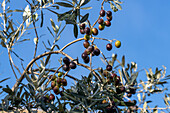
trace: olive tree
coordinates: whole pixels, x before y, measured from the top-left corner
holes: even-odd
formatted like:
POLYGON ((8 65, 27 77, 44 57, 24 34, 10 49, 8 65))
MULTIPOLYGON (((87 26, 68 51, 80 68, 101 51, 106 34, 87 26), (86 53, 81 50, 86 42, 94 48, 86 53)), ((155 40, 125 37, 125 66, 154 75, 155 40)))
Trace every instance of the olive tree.
MULTIPOLYGON (((137 63, 133 62, 129 63, 125 63, 125 56, 121 57, 111 52, 112 48, 121 48, 121 41, 118 39, 107 39, 107 35, 104 37, 98 37, 107 27, 111 27, 112 17, 122 9, 121 4, 124 2, 117 0, 97 0, 94 2, 100 2, 100 6, 98 6, 99 17, 92 17, 96 20, 93 23, 89 18, 89 14, 91 17, 93 12, 88 11, 93 7, 88 7, 91 1, 89 0, 25 0, 26 6, 21 9, 15 8, 10 8, 10 0, 2 0, 1 5, 2 10, 0 11, 1 23, 0 38, 2 47, 6 48, 11 69, 16 82, 10 89, 9 84, 1 86, 1 93, 5 94, 5 98, 2 98, 0 109, 6 111, 21 111, 25 109, 29 112, 33 110, 42 110, 46 112, 51 112, 53 111, 61 113, 85 113, 89 112, 108 113, 116 113, 123 112, 127 113, 138 112, 152 112, 156 113, 160 111, 164 112, 169 110, 169 94, 165 92, 167 89, 164 85, 170 77, 166 75, 166 66, 161 69, 156 68, 154 72, 152 69, 138 70, 137 67, 137 63), (32 58, 26 66, 23 62, 25 58, 21 58, 15 51, 15 45, 19 43, 25 43, 30 40, 34 40, 35 46, 26 47, 23 45, 17 45, 21 48, 33 49, 33 55, 28 56, 32 58), (164 92, 165 96, 163 98, 166 105, 162 108, 156 105, 153 108, 149 107, 153 100, 147 100, 146 96, 150 96, 164 92), (71 41, 65 44, 65 39, 61 38, 62 33, 66 33, 65 30, 70 24, 72 30, 68 30, 67 32, 73 32, 74 35, 69 37, 71 41), (142 71, 146 71, 145 80, 146 81, 137 79, 138 75, 142 71), (46 40, 42 40, 40 34, 44 34, 50 34, 51 39, 46 40), (72 51, 77 50, 77 48, 82 48, 84 52, 77 52, 74 57, 70 55, 72 51), (65 53, 65 50, 78 43, 84 46, 80 47, 71 47, 73 48, 65 53), (47 11, 49 15, 54 15, 56 18, 45 19, 49 16, 43 12, 47 11), (39 44, 44 45, 44 52, 39 53, 40 49, 39 44), (98 39, 102 42, 107 42, 107 44, 102 46, 97 43, 98 39), (36 37, 27 38, 28 33, 33 33, 36 37), (106 51, 110 51, 110 56, 109 57, 105 55, 106 51), (102 65, 98 65, 98 61, 103 61, 102 65), (39 33, 39 29, 43 29, 43 33, 39 33), (57 60, 59 64, 51 64, 57 60), (49 21, 51 25, 46 25, 49 21), (74 84, 70 84, 71 79, 74 84), (15 15, 22 16, 17 18, 15 15), (88 74, 82 74, 83 71, 88 74), (58 43, 61 39, 62 43, 58 43), (14 57, 18 59, 14 61, 14 57), (77 75, 82 77, 78 78, 77 75), (102 51, 104 47, 105 51, 102 51), (73 71, 76 73, 71 73, 73 71)), ((10 78, 7 78, 0 81, 1 83, 10 78)))

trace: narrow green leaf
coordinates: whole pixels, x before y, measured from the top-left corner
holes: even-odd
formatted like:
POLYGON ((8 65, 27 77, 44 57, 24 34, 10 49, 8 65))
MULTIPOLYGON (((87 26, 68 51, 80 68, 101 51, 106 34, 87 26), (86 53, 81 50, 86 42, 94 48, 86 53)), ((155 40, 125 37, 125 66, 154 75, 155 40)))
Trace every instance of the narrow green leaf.
POLYGON ((74 35, 76 39, 78 36, 78 29, 77 24, 74 24, 74 35))
POLYGON ((17 43, 27 41, 31 40, 29 39, 24 39, 22 40, 17 42, 17 43))
POLYGON ((89 2, 91 1, 89 0, 80 0, 80 6, 84 6, 85 5, 89 2))
POLYGON ((9 26, 14 33, 14 29, 11 21, 9 21, 8 20, 9 26))
POLYGON ((42 42, 44 46, 47 50, 50 50, 50 48, 48 48, 45 44, 43 40, 42 42))
POLYGON ((43 19, 44 21, 43 15, 43 11, 41 9, 41 22, 40 27, 44 26, 43 25, 43 19))
POLYGON ((123 56, 122 59, 122 64, 124 68, 125 65, 125 56, 123 56))
POLYGON ((88 18, 89 17, 89 13, 88 12, 85 16, 84 15, 80 21, 80 23, 81 23, 85 22, 88 18))
POLYGON ((8 10, 7 13, 16 12, 25 12, 23 10, 17 9, 15 10, 8 10))
POLYGON ((54 8, 59 9, 59 6, 55 5, 51 6, 52 7, 56 7, 54 8))
POLYGON ((53 13, 58 15, 58 13, 50 9, 46 8, 48 10, 52 12, 53 12, 53 13))
POLYGON ((69 95, 64 92, 63 93, 63 94, 66 98, 75 102, 77 102, 79 101, 75 98, 69 95))
POLYGON ((2 90, 7 93, 11 95, 15 94, 14 93, 9 87, 7 84, 5 89, 4 87, 2 90))
POLYGON ((67 0, 63 0, 61 1, 65 1, 71 4, 73 3, 67 0))
POLYGON ((138 72, 136 72, 132 74, 130 80, 130 84, 133 84, 136 79, 138 76, 138 72))
POLYGON ((30 92, 32 95, 33 97, 35 94, 35 90, 33 84, 29 83, 28 84, 28 88, 30 92))
POLYGON ((4 46, 6 49, 6 45, 2 39, 0 44, 2 45, 3 48, 4 46))
POLYGON ((86 7, 82 8, 79 8, 85 10, 92 9, 92 7, 86 7))
POLYGON ((50 19, 53 30, 55 33, 56 35, 57 33, 57 29, 53 20, 51 19, 50 19))
POLYGON ((115 3, 116 7, 120 10, 122 10, 122 8, 120 4, 115 3))
POLYGON ((47 28, 52 36, 54 37, 53 33, 52 32, 48 26, 47 28))
POLYGON ((64 7, 70 7, 70 8, 74 7, 74 6, 68 3, 62 2, 56 2, 54 3, 64 7))

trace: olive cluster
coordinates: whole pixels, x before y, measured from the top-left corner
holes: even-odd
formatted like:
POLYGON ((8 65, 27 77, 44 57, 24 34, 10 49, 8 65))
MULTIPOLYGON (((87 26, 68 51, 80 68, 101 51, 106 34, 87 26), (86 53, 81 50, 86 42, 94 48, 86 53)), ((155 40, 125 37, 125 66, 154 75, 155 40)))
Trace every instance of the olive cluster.
MULTIPOLYGON (((112 45, 113 44, 109 43, 106 45, 106 49, 109 51, 113 50, 112 49, 112 45)), ((121 43, 118 39, 115 43, 115 47, 119 48, 121 45, 121 43)), ((107 72, 108 71, 111 71, 112 70, 112 66, 108 64, 106 67, 107 72)))
POLYGON ((55 100, 55 98, 54 94, 51 93, 50 95, 48 94, 47 94, 43 97, 43 101, 46 103, 50 103, 50 102, 55 100))
POLYGON ((73 61, 70 62, 70 59, 68 57, 64 57, 63 60, 63 64, 64 62, 63 66, 63 70, 66 71, 68 71, 71 67, 71 69, 75 69, 77 67, 75 62, 73 61))
MULTIPOLYGON (((106 82, 110 84, 112 83, 115 87, 122 86, 120 78, 120 76, 119 76, 115 73, 114 72, 110 74, 106 69, 105 71, 104 69, 103 74, 106 78, 106 82)), ((120 88, 122 89, 122 93, 125 89, 125 88, 120 88), (123 91, 123 89, 124 89, 124 90, 123 91)))
POLYGON ((51 88, 52 88, 54 93, 57 95, 60 93, 60 89, 58 89, 62 86, 67 86, 67 80, 65 78, 61 78, 63 74, 64 73, 60 72, 58 73, 58 77, 57 77, 54 75, 51 82, 51 88))
POLYGON ((96 55, 97 56, 101 55, 100 54, 100 50, 96 47, 92 46, 94 45, 89 45, 91 44, 87 41, 89 40, 85 40, 83 43, 84 47, 86 48, 84 52, 83 52, 81 56, 84 62, 85 63, 89 63, 90 59, 88 55, 90 55, 92 52, 92 56, 96 55))
POLYGON ((127 97, 129 97, 129 98, 133 95, 131 94, 136 94, 136 89, 130 86, 126 88, 127 97))
POLYGON ((112 12, 111 11, 107 11, 107 13, 105 10, 101 9, 100 14, 101 17, 104 17, 106 12, 107 17, 106 15, 106 18, 108 20, 104 21, 103 18, 98 19, 99 27, 98 25, 99 30, 104 30, 105 26, 108 27, 112 26, 111 25, 111 22, 110 22, 112 19, 112 12))
MULTIPOLYGON (((114 85, 116 87, 116 91, 117 92, 113 91, 114 92, 121 96, 122 95, 124 95, 126 93, 129 98, 133 95, 131 94, 135 94, 136 92, 136 88, 134 88, 134 85, 130 85, 125 87, 121 82, 120 76, 119 76, 114 72, 110 73, 107 69, 103 71, 103 75, 107 78, 105 78, 107 83, 110 84, 114 85)), ((136 112, 138 108, 138 106, 136 106, 137 101, 135 100, 131 101, 128 102, 133 104, 133 106, 129 106, 127 111, 129 112, 127 113, 136 112)), ((116 107, 118 107, 114 105, 114 101, 112 101, 113 106, 108 106, 106 109, 108 113, 115 113, 112 111, 116 111, 117 108, 115 110, 115 106, 116 107)), ((104 104, 109 102, 105 100, 104 100, 101 102, 104 104)))
POLYGON ((98 29, 96 28, 92 28, 92 29, 88 27, 86 27, 85 23, 83 23, 79 25, 80 31, 81 34, 85 34, 85 37, 87 37, 87 40, 90 36, 91 35, 93 34, 94 36, 98 35, 98 29))
MULTIPOLYGON (((92 28, 86 27, 85 23, 81 23, 79 26, 81 35, 82 34, 86 34, 84 36, 84 38, 85 42, 84 40, 83 45, 86 49, 85 50, 82 54, 83 55, 81 55, 84 62, 85 63, 89 63, 90 59, 88 55, 89 55, 91 52, 93 57, 94 55, 98 56, 100 54, 100 50, 96 47, 95 47, 89 43, 90 35, 98 35, 98 29, 96 28, 92 28)), ((107 15, 106 18, 108 20, 104 21, 103 18, 99 18, 97 22, 99 23, 99 30, 103 30, 105 27, 106 25, 107 27, 111 26, 111 22, 110 22, 112 19, 112 12, 110 11, 104 12, 106 11, 102 9, 100 12, 100 17, 104 17, 106 12, 107 15)), ((112 50, 112 44, 110 43, 109 42, 106 46, 106 48, 108 51, 112 50)), ((115 43, 115 45, 118 49, 121 45, 121 43, 118 39, 115 43)), ((111 71, 112 70, 112 66, 111 65, 107 65, 106 69, 109 71, 111 71)))
POLYGON ((116 93, 118 94, 127 93, 127 97, 130 97, 128 98, 132 97, 132 94, 136 94, 136 88, 133 87, 133 85, 130 85, 126 87, 122 85, 120 78, 120 76, 116 76, 118 75, 114 73, 108 78, 107 76, 107 81, 111 81, 112 83, 114 80, 114 84, 116 88, 116 93))

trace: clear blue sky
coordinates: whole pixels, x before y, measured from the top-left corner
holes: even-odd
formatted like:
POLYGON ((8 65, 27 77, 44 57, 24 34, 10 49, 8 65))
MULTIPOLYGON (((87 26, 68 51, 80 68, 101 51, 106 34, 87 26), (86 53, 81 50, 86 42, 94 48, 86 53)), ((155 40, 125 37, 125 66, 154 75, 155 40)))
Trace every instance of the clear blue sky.
MULTIPOLYGON (((102 48, 106 55, 109 56, 113 53, 117 53, 120 60, 124 54, 126 58, 126 63, 133 61, 138 64, 138 69, 147 68, 145 69, 151 68, 155 69, 157 67, 162 68, 162 64, 167 67, 167 74, 170 74, 170 51, 169 53, 170 46, 169 41, 170 43, 170 15, 169 10, 170 12, 170 1, 168 0, 160 1, 162 0, 156 0, 152 1, 146 0, 125 0, 122 6, 123 10, 116 12, 118 13, 113 13, 114 15, 112 22, 112 26, 100 32, 98 36, 100 37, 112 39, 114 38, 120 40, 122 43, 122 47, 119 49, 114 49, 110 52, 105 51, 105 46, 103 47, 107 42, 98 41, 99 47, 102 48)), ((30 30, 31 34, 26 36, 31 39, 30 41, 25 43, 14 46, 15 52, 19 54, 24 60, 24 66, 26 66, 32 58, 34 45, 33 38, 35 38, 35 34, 30 30)), ((3 78, 10 77, 12 78, 2 85, 8 84, 12 87, 15 82, 9 63, 6 49, 5 49, 0 46, 0 77, 3 78)), ((38 29, 39 35, 46 34, 40 38, 40 44, 38 50, 39 50, 38 54, 44 53, 45 49, 41 43, 42 41, 46 41, 48 39, 52 41, 52 37, 45 27, 50 25, 50 21, 49 18, 53 18, 54 21, 59 25, 56 20, 56 16, 50 15, 48 11, 45 11, 45 20, 44 29, 38 29)), ((71 30, 73 26, 69 25, 61 36, 61 40, 58 43, 61 47, 70 41, 74 40, 74 36, 71 30)), ((84 49, 82 43, 78 43, 65 50, 65 52, 74 58, 79 57, 84 49), (76 50, 72 49, 76 48, 76 50)), ((86 6, 93 6, 93 9, 89 10, 91 14, 89 18, 93 23, 98 16, 100 9, 99 4, 100 6, 101 0, 98 2, 97 0, 93 0, 86 6)), ((25 8, 26 6, 24 0, 11 0, 12 6, 10 7, 25 8)), ((58 61, 56 55, 55 54, 53 58, 57 60, 50 64, 54 66, 58 61)), ((13 54, 14 58, 14 63, 15 61, 17 65, 21 65, 19 61, 13 54)), ((155 99, 156 99, 155 103, 159 102, 162 97, 156 96, 155 99)), ((139 73, 139 77, 145 77, 144 72, 139 73)), ((75 70, 69 74, 75 74, 78 76, 75 70)), ((105 7, 106 10, 112 10, 108 7, 105 7)), ((81 71, 86 75, 88 72, 81 71)), ((83 36, 84 35, 79 35, 79 38, 83 36)), ((82 13, 85 14, 84 10, 82 13)))

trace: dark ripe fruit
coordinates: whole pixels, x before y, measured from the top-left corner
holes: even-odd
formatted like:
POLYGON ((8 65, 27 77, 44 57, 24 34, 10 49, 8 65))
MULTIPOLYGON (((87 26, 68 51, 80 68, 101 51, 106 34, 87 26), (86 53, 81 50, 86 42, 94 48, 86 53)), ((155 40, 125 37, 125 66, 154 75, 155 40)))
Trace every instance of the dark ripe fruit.
POLYGON ((150 93, 146 94, 149 96, 150 96, 150 93))
POLYGON ((59 85, 61 82, 61 78, 57 78, 57 81, 56 81, 59 85))
POLYGON ((85 52, 88 56, 90 53, 91 52, 87 49, 85 49, 84 54, 85 52))
POLYGON ((64 74, 61 72, 60 72, 58 73, 58 77, 60 77, 64 74))
POLYGON ((76 63, 75 63, 72 61, 69 65, 69 66, 71 69, 75 69, 76 67, 76 63))
POLYGON ((56 85, 53 89, 53 90, 56 95, 59 94, 59 87, 57 86, 56 85))
POLYGON ((85 59, 89 56, 85 53, 86 52, 82 53, 81 57, 83 58, 81 59, 85 59))
POLYGON ((103 24, 104 20, 103 19, 99 19, 98 22, 99 24, 103 24))
POLYGON ((90 44, 87 40, 83 42, 83 46, 86 48, 88 48, 90 44))
POLYGON ((134 88, 130 88, 130 93, 135 94, 136 93, 136 89, 134 88))
POLYGON ((63 70, 66 71, 70 70, 69 69, 69 66, 65 64, 63 66, 63 70))
POLYGON ((67 57, 64 57, 63 60, 64 63, 68 65, 69 65, 70 61, 71 60, 67 57))
POLYGON ((87 48, 90 53, 93 52, 94 48, 95 47, 91 45, 87 48))
POLYGON ((113 20, 112 19, 112 16, 108 16, 105 18, 109 21, 113 20))
POLYGON ((106 12, 107 16, 112 16, 112 12, 110 11, 108 11, 106 12))
POLYGON ((118 49, 119 47, 120 49, 121 43, 118 39, 115 43, 115 45, 118 49))
POLYGON ((91 31, 89 27, 86 27, 85 30, 84 30, 87 35, 91 35, 90 34, 91 31))
POLYGON ((105 21, 105 25, 108 27, 111 26, 111 22, 109 21, 105 21))
POLYGON ((80 30, 81 29, 85 29, 85 24, 83 23, 79 25, 80 30))
POLYGON ((92 31, 93 36, 94 35, 98 35, 98 31, 97 28, 93 28, 92 31))
POLYGON ((56 85, 56 82, 55 81, 51 81, 51 86, 53 89, 56 85))
POLYGON ((119 85, 121 80, 120 81, 120 77, 118 75, 116 78, 115 85, 119 85))
POLYGON ((105 26, 104 24, 99 24, 98 28, 100 29, 98 30, 104 30, 105 26))
POLYGON ((87 58, 84 59, 84 63, 89 63, 90 59, 88 55, 87 58))
POLYGON ((105 10, 101 9, 100 12, 100 16, 103 17, 105 16, 105 10))
POLYGON ((93 54, 97 56, 100 55, 100 51, 97 47, 96 49, 94 49, 93 53, 95 53, 93 54))
POLYGON ((63 86, 67 86, 67 80, 66 79, 62 79, 61 82, 63 85, 63 86))
POLYGON ((112 73, 111 78, 111 79, 115 79, 117 76, 117 74, 116 73, 112 73))
POLYGON ((82 34, 86 34, 85 33, 84 29, 80 29, 80 33, 82 34))
POLYGON ((131 93, 128 93, 127 96, 128 97, 130 98, 132 95, 131 93))
POLYGON ((111 65, 107 65, 106 68, 107 71, 111 71, 112 70, 112 66, 111 65))
POLYGON ((90 38, 90 36, 86 34, 85 36, 84 34, 84 40, 89 40, 90 38))
POLYGON ((106 48, 108 51, 112 50, 112 44, 108 43, 106 46, 106 48))
POLYGON ((50 101, 54 101, 55 100, 55 96, 52 94, 50 94, 49 99, 50 101))

